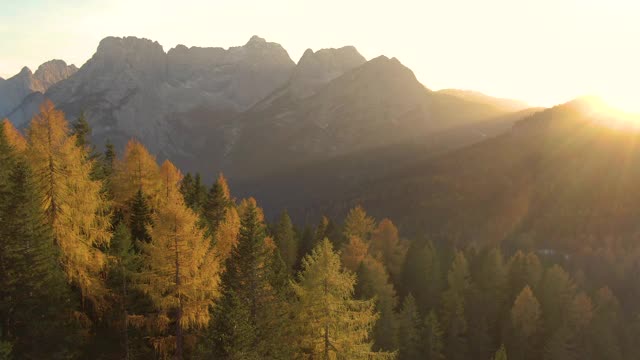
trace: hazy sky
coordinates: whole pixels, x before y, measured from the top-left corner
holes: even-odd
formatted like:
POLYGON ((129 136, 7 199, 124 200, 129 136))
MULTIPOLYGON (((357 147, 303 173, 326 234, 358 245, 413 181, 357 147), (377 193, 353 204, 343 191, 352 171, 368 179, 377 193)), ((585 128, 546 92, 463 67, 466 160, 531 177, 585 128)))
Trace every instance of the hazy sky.
POLYGON ((80 66, 93 54, 100 40, 108 35, 144 37, 159 41, 166 51, 180 43, 190 46, 240 46, 255 34, 282 45, 296 62, 306 48, 316 49, 354 45, 368 59, 382 54, 397 58, 414 71, 421 82, 431 89, 458 88, 478 90, 491 95, 521 99, 535 105, 553 105, 583 94, 597 94, 616 105, 640 112, 640 0, 466 0, 396 0, 392 1, 360 0, 177 0, 0 0, 0 77, 8 77, 18 72, 24 64, 34 70, 40 63, 56 57, 80 66))

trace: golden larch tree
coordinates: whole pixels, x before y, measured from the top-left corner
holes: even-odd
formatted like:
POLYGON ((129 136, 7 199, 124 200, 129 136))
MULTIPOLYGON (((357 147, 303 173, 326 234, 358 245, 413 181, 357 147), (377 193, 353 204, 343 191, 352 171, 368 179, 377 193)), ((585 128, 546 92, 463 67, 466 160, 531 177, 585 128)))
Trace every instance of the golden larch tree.
POLYGON ((294 291, 298 298, 297 323, 300 327, 298 334, 301 358, 316 359, 356 359, 395 358, 394 354, 372 352, 371 332, 378 316, 374 311, 374 302, 370 300, 353 300, 356 274, 342 268, 339 255, 333 250, 331 242, 326 238, 313 249, 312 253, 303 259, 302 268, 298 281, 294 285, 294 291))
POLYGON ((160 193, 161 187, 160 170, 155 157, 148 152, 148 151, 139 141, 132 139, 127 144, 122 158, 115 163, 115 171, 113 185, 113 192, 116 205, 121 208, 126 208, 127 204, 135 195, 140 189, 149 198, 151 207, 155 209, 160 201, 160 193))
POLYGON ((360 264, 366 257, 368 254, 368 246, 360 237, 356 236, 351 236, 348 244, 344 245, 341 254, 342 262, 347 269, 353 272, 357 271, 360 264))
POLYGON ((109 205, 101 193, 102 184, 89 178, 94 163, 89 159, 88 149, 77 147, 75 137, 69 135, 68 124, 63 113, 55 108, 49 100, 40 107, 40 113, 34 117, 28 130, 28 141, 27 156, 33 171, 35 182, 42 196, 42 205, 54 232, 54 241, 61 250, 61 261, 69 281, 76 285, 81 291, 83 298, 90 299, 99 311, 105 305, 104 298, 107 293, 101 274, 107 259, 101 249, 108 244, 111 237, 109 205))
POLYGON ((347 239, 353 236, 356 236, 362 239, 363 241, 368 242, 371 235, 375 227, 375 220, 366 214, 365 210, 361 206, 357 206, 350 210, 345 220, 343 233, 347 239))
POLYGON ((181 359, 183 355, 185 331, 206 326, 210 321, 209 308, 218 294, 219 263, 209 238, 205 236, 205 231, 198 226, 198 216, 186 206, 179 190, 179 184, 182 176, 176 167, 167 160, 160 169, 161 188, 159 205, 154 215, 153 225, 150 230, 151 242, 142 246, 143 269, 138 282, 140 289, 149 295, 159 314, 157 324, 163 324, 162 328, 157 330, 169 332, 171 325, 174 329, 170 335, 153 339, 153 345, 162 357, 174 352, 175 358, 181 359))
POLYGON ((21 134, 9 120, 5 118, 2 122, 2 126, 4 129, 4 134, 8 142, 18 153, 22 153, 26 150, 27 146, 27 142, 23 135, 21 134))
POLYGON ((216 252, 219 257, 221 262, 224 263, 229 256, 234 247, 237 245, 237 241, 240 230, 240 218, 238 212, 235 207, 228 207, 225 211, 224 219, 218 224, 214 237, 215 242, 216 252))

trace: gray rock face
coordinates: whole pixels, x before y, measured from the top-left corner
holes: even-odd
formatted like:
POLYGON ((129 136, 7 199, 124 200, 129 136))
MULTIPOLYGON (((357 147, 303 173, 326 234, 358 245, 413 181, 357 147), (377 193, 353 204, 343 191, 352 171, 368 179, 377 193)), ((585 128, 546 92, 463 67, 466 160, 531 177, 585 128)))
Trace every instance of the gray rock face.
POLYGON ((72 118, 84 109, 92 123, 95 138, 99 140, 109 139, 117 144, 122 144, 131 137, 136 137, 161 156, 190 155, 189 140, 195 125, 189 121, 190 113, 196 111, 236 113, 244 110, 286 82, 295 65, 283 48, 279 45, 254 36, 243 46, 226 49, 177 46, 165 53, 161 45, 150 40, 132 37, 120 38, 110 37, 102 40, 95 54, 74 76, 50 89, 46 95, 72 118))
POLYGON ((314 53, 310 48, 303 55, 295 69, 290 80, 292 91, 297 97, 305 97, 314 94, 318 89, 332 80, 353 69, 365 63, 366 59, 352 46, 348 46, 337 49, 323 49, 314 53))
POLYGON ((78 70, 59 61, 46 62, 33 75, 28 68, 14 77, 0 82, 0 88, 11 96, 0 97, 9 118, 19 127, 25 125, 45 98, 49 98, 73 120, 81 111, 85 112, 93 130, 93 141, 99 148, 107 139, 121 149, 130 138, 138 138, 160 159, 169 158, 185 171, 198 171, 209 175, 220 170, 235 178, 258 177, 271 171, 409 142, 424 143, 427 136, 505 113, 493 106, 429 90, 420 84, 413 73, 396 59, 383 56, 368 61, 351 46, 335 49, 307 50, 296 66, 282 46, 254 36, 244 45, 227 49, 178 46, 166 52, 159 43, 145 39, 108 37, 101 41, 95 54, 78 70))
POLYGON ((66 79, 79 70, 75 65, 67 65, 63 60, 51 60, 39 66, 35 73, 33 75, 34 79, 38 82, 41 88, 37 90, 43 93, 47 91, 50 87, 61 81, 66 79))
MULTIPOLYGON (((67 65, 63 60, 52 60, 39 66, 34 75, 28 67, 24 67, 18 74, 6 80, 0 81, 0 117, 7 116, 15 111, 20 112, 19 108, 24 100, 30 95, 35 92, 43 93, 48 90, 51 86, 67 78, 75 73, 78 69, 73 65, 67 65)), ((23 123, 24 119, 20 118, 14 121, 19 125, 23 123)))
POLYGON ((436 133, 499 115, 503 112, 485 104, 470 102, 454 97, 433 92, 423 86, 416 78, 413 72, 396 59, 380 56, 352 69, 320 86, 318 81, 317 90, 307 97, 287 96, 293 94, 290 87, 242 114, 236 122, 236 136, 226 158, 226 174, 238 177, 254 177, 266 172, 321 160, 406 142, 419 142, 436 133))

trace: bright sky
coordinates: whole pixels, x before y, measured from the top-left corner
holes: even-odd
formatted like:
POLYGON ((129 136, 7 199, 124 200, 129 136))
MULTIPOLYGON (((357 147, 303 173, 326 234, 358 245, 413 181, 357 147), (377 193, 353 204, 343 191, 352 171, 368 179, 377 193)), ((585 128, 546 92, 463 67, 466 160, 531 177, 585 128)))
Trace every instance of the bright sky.
POLYGON ((627 110, 640 111, 640 0, 393 0, 223 0, 0 0, 0 77, 8 77, 18 72, 24 64, 34 70, 41 63, 55 57, 80 66, 93 54, 100 40, 108 35, 144 37, 159 41, 166 50, 180 43, 190 46, 241 46, 254 34, 283 45, 296 62, 306 48, 316 49, 354 45, 368 59, 382 54, 395 57, 413 70, 421 82, 431 89, 456 88, 477 90, 491 95, 525 100, 533 105, 554 105, 583 94, 593 94, 627 110))

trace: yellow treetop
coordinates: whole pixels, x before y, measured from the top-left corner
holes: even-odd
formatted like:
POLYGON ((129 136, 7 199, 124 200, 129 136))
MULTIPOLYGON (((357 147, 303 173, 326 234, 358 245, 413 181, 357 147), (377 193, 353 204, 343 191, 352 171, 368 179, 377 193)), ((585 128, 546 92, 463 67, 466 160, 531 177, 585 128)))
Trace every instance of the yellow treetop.
POLYGON ((75 138, 69 135, 68 124, 62 112, 54 108, 52 102, 48 101, 40 107, 40 113, 33 118, 28 131, 28 145, 27 154, 34 174, 35 182, 43 197, 43 207, 54 232, 54 238, 61 251, 61 261, 69 280, 80 288, 84 297, 93 301, 98 308, 102 306, 107 290, 101 278, 101 273, 106 262, 106 255, 100 250, 110 241, 110 215, 107 210, 109 204, 103 197, 101 190, 102 184, 98 181, 91 180, 90 175, 93 163, 89 158, 88 150, 77 146, 75 138))
POLYGON ((10 145, 19 153, 23 153, 26 149, 27 145, 27 141, 23 136, 8 119, 5 118, 2 122, 2 125, 4 129, 4 133, 7 140, 10 145))
POLYGON ((359 268, 361 262, 364 260, 368 253, 368 246, 360 237, 356 236, 351 236, 348 243, 343 247, 341 257, 342 255, 342 262, 346 268, 354 272, 359 268))
POLYGON ((140 188, 149 197, 152 208, 154 208, 158 205, 161 183, 159 169, 156 159, 139 141, 132 139, 127 144, 122 159, 118 160, 115 165, 115 178, 113 182, 113 192, 116 205, 122 208, 126 207, 127 203, 136 193, 140 188))
MULTIPOLYGON (((179 183, 182 177, 178 169, 171 162, 165 161, 160 170, 161 187, 159 205, 154 215, 154 224, 150 230, 151 242, 143 245, 143 253, 144 269, 139 280, 139 286, 151 299, 163 318, 169 319, 178 326, 170 336, 155 339, 154 344, 159 352, 165 354, 173 349, 180 350, 183 336, 182 331, 206 326, 210 319, 209 309, 218 295, 219 261, 209 238, 205 236, 205 231, 198 226, 198 216, 186 206, 179 190, 179 183)), ((166 327, 157 330, 167 331, 166 327)))
POLYGON ((222 263, 229 257, 233 248, 237 245, 237 241, 240 230, 240 218, 235 207, 228 207, 225 211, 225 216, 223 221, 219 224, 215 234, 215 241, 216 251, 222 263))

